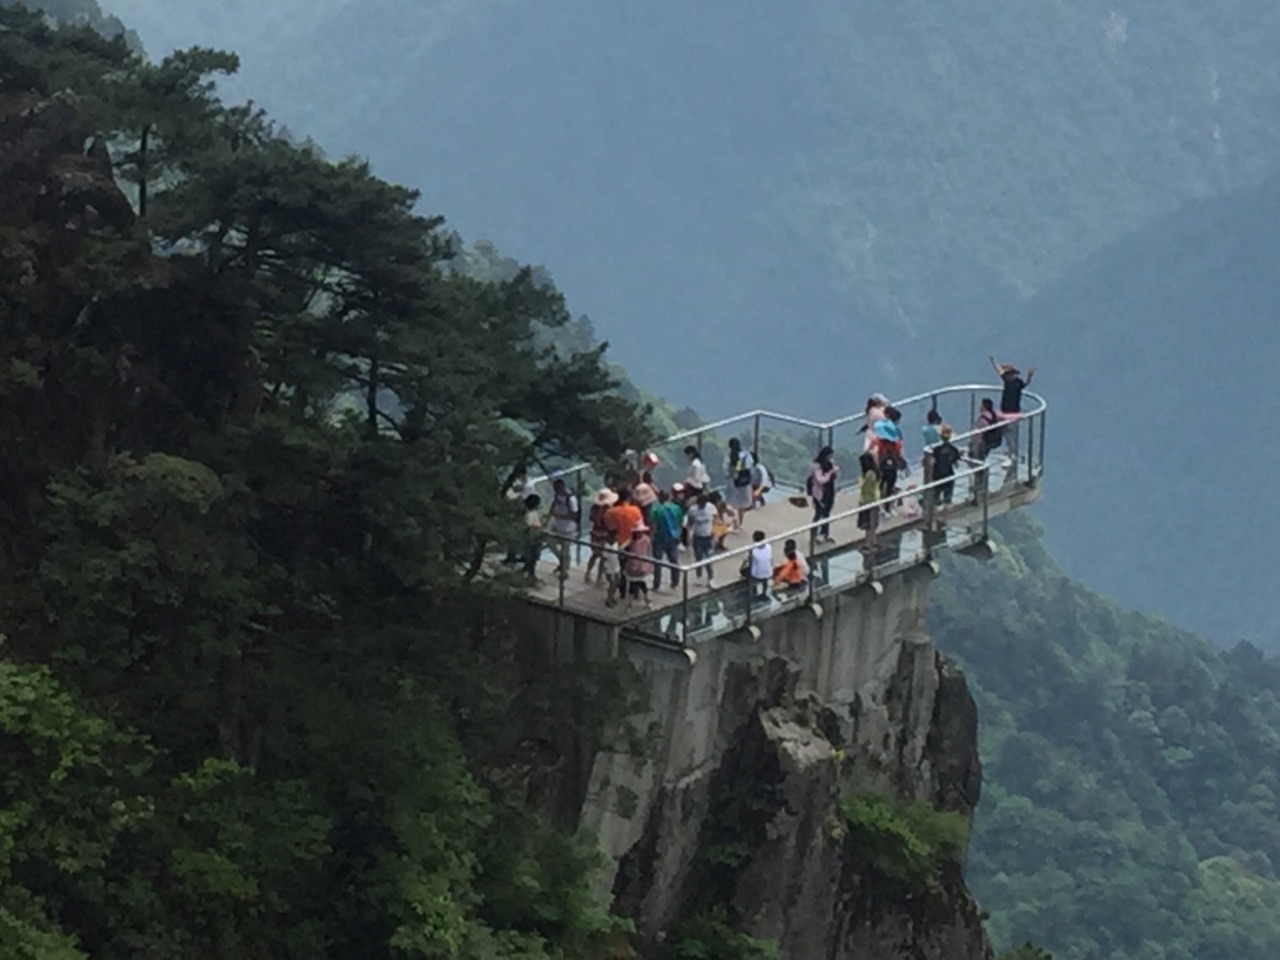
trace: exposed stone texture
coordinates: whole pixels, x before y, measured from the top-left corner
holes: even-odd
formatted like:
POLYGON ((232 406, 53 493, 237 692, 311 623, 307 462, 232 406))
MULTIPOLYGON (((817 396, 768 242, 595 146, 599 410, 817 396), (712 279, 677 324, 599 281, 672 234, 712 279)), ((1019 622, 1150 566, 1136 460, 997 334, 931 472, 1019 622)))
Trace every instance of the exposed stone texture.
POLYGON ((980 789, 975 707, 959 671, 935 652, 922 630, 929 571, 920 567, 886 581, 882 597, 863 589, 828 602, 822 618, 805 608, 764 622, 760 640, 724 638, 698 647, 698 661, 689 671, 642 664, 649 686, 649 711, 633 721, 640 728, 657 725, 656 750, 647 756, 597 753, 583 810, 584 825, 597 831, 618 866, 611 880, 616 906, 635 918, 641 937, 654 946, 684 917, 718 904, 725 905, 747 933, 778 942, 781 957, 823 960, 986 959, 992 952, 957 865, 932 892, 911 896, 885 886, 852 846, 837 808, 842 794, 883 790, 970 815, 980 789))

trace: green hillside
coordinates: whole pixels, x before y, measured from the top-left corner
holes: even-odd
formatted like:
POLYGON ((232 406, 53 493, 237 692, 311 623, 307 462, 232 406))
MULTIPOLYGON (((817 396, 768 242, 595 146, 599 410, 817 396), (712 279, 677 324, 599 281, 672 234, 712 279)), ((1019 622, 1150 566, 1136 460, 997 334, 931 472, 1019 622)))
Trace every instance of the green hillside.
POLYGON ((961 660, 980 707, 984 789, 975 824, 967 879, 991 917, 992 938, 1006 947, 1032 938, 1062 960, 1263 960, 1280 954, 1280 817, 1280 662, 1243 643, 1228 652, 1159 620, 1129 612, 1065 577, 1045 550, 1035 523, 1020 515, 1001 521, 1001 547, 991 564, 953 558, 935 585, 929 630, 941 648, 961 660))

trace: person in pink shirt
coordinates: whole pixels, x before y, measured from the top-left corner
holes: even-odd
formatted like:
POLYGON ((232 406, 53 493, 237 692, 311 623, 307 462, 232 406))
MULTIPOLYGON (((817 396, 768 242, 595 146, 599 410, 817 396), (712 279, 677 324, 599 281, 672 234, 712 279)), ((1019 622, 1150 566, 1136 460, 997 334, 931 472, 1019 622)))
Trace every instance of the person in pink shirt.
POLYGON ((865 424, 858 430, 864 433, 864 452, 875 452, 877 441, 875 430, 876 423, 885 418, 888 401, 884 394, 876 393, 868 399, 865 411, 865 424))
POLYGON ((627 606, 631 607, 637 599, 642 598, 645 606, 650 608, 651 602, 648 592, 648 579, 652 576, 654 567, 652 560, 653 543, 650 530, 646 523, 642 522, 632 530, 631 540, 624 549, 623 570, 625 581, 627 585, 627 606))

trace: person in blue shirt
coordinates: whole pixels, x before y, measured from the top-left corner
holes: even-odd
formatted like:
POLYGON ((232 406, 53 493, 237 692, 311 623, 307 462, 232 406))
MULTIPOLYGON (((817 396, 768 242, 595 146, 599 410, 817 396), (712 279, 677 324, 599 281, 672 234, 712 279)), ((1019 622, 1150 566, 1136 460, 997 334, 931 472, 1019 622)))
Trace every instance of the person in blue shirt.
MULTIPOLYGON (((675 565, 679 563, 678 554, 682 529, 684 525, 684 511, 673 499, 667 490, 663 489, 658 492, 658 502, 651 508, 650 523, 652 530, 652 549, 654 558, 675 565)), ((663 567, 655 562, 653 573, 653 590, 660 590, 663 567)), ((679 584, 680 570, 674 566, 670 568, 671 588, 676 588, 679 584)))

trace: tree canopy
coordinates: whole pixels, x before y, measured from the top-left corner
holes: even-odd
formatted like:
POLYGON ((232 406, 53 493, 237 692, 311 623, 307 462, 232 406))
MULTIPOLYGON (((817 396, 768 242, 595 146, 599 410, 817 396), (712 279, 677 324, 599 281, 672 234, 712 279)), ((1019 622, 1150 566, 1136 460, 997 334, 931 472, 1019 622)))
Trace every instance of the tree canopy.
POLYGON ((590 956, 606 948, 617 926, 587 893, 593 850, 494 786, 490 773, 514 732, 501 729, 509 696, 493 669, 520 639, 505 602, 511 588, 480 559, 514 529, 501 489, 516 468, 574 457, 607 462, 648 440, 647 411, 619 394, 600 345, 566 351, 550 344, 570 320, 562 295, 527 269, 489 280, 452 268, 456 245, 439 218, 419 213, 417 192, 382 181, 359 159, 333 160, 282 133, 254 106, 222 104, 210 81, 237 66, 232 55, 197 48, 150 64, 124 42, 0 5, 0 347, 0 438, 0 606, 5 637, 0 668, 0 953, 27 958, 590 956))

